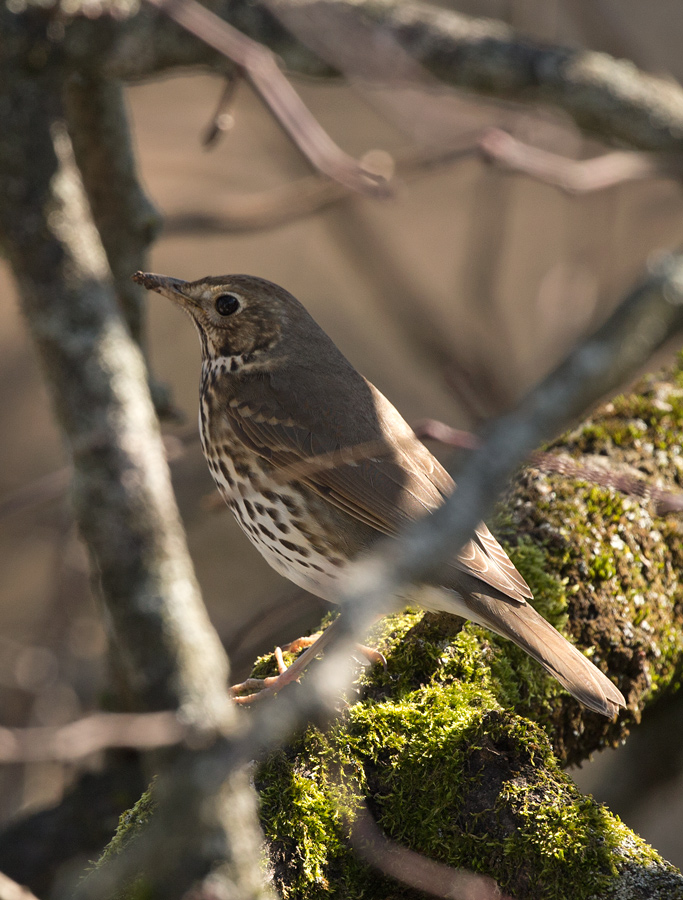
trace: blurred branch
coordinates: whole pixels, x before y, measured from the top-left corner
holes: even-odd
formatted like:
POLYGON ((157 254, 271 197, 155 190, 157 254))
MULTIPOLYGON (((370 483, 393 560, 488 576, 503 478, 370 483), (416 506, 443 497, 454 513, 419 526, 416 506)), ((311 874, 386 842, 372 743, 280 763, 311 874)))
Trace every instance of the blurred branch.
POLYGON ((41 505, 63 497, 71 481, 72 471, 70 467, 65 467, 46 474, 4 496, 0 501, 0 519, 41 505))
MULTIPOLYGON (((164 228, 165 234, 201 233, 230 233, 270 229, 320 211, 338 202, 352 197, 353 193, 344 184, 316 175, 311 175, 269 190, 247 194, 229 194, 225 201, 223 212, 216 214, 201 212, 178 213, 167 217, 164 228)), ((449 147, 411 150, 393 159, 386 153, 394 172, 393 182, 410 181, 481 152, 480 139, 467 133, 449 147)))
POLYGON ((144 773, 140 755, 129 750, 108 753, 103 770, 84 772, 56 806, 45 809, 33 810, 5 825, 0 832, 0 869, 16 881, 29 886, 32 891, 40 897, 51 896, 54 879, 65 864, 73 864, 74 860, 94 859, 111 838, 120 816, 137 802, 148 783, 149 771, 144 773))
POLYGON ((73 761, 102 750, 125 747, 146 750, 175 745, 188 735, 188 726, 180 721, 174 711, 137 714, 113 713, 96 713, 66 725, 54 727, 0 728, 0 764, 20 762, 57 761, 73 761))
MULTIPOLYGON (((683 492, 675 492, 664 490, 634 472, 615 471, 605 457, 597 457, 591 462, 588 458, 576 459, 567 455, 553 452, 535 451, 529 455, 528 463, 543 472, 559 474, 577 480, 589 482, 608 488, 612 488, 630 496, 654 501, 656 515, 660 516, 683 511, 683 492)), ((414 431, 421 440, 430 439, 458 449, 475 449, 479 444, 474 435, 454 429, 436 420, 426 419, 414 424, 414 431)))
POLYGON ((202 138, 202 144, 208 148, 213 145, 221 134, 229 130, 232 126, 234 121, 231 111, 233 107, 239 83, 242 78, 242 73, 238 68, 233 71, 226 73, 226 80, 215 112, 202 138))
POLYGON ((0 871, 0 900, 36 900, 35 896, 31 891, 12 880, 0 871))
MULTIPOLYGON (((585 194, 607 189, 623 183, 651 178, 682 178, 683 162, 676 154, 650 154, 622 151, 607 153, 592 159, 578 161, 540 149, 521 141, 502 129, 492 127, 484 129, 477 137, 465 136, 451 148, 410 151, 394 159, 395 182, 412 181, 464 160, 477 156, 508 171, 523 174, 572 194, 585 194)), ((187 212, 167 216, 164 227, 164 234, 209 233, 238 233, 271 229, 323 210, 334 204, 352 197, 352 192, 342 184, 317 175, 311 175, 269 190, 247 194, 229 194, 224 201, 224 209, 221 213, 187 212)))
POLYGON ((143 352, 148 367, 150 388, 157 412, 162 417, 177 418, 178 414, 172 404, 168 388, 155 380, 150 370, 146 333, 146 299, 142 290, 130 280, 129 273, 145 265, 147 249, 161 230, 162 219, 144 193, 138 178, 121 84, 96 75, 79 74, 68 80, 64 96, 66 104, 68 126, 75 158, 81 174, 94 220, 105 250, 114 281, 114 286, 130 333, 143 352))
MULTIPOLYGON (((368 27, 377 26, 430 75, 445 83, 510 100, 551 103, 567 111, 580 126, 607 140, 623 140, 641 149, 679 151, 683 119, 683 90, 672 82, 639 72, 632 63, 612 59, 608 55, 577 49, 535 43, 521 36, 498 20, 476 19, 453 11, 414 2, 382 2, 378 0, 362 0, 351 7, 352 14, 361 17, 368 27)), ((349 14, 349 5, 342 0, 306 0, 296 4, 276 0, 268 4, 276 14, 282 8, 289 22, 294 24, 297 17, 319 16, 322 26, 326 12, 349 14)))
POLYGON ((522 173, 573 194, 586 194, 610 188, 623 183, 651 178, 673 178, 680 180, 683 170, 683 158, 674 154, 649 154, 621 151, 609 153, 590 159, 577 161, 532 146, 497 128, 490 128, 482 136, 479 143, 482 153, 493 162, 517 173, 522 173))
MULTIPOLYGON (((404 0, 359 0, 351 6, 346 0, 304 0, 295 6, 282 0, 271 4, 276 15, 281 5, 289 18, 338 11, 360 17, 368 28, 376 27, 407 52, 428 73, 444 83, 509 100, 552 104, 566 111, 583 128, 608 141, 619 140, 641 150, 680 152, 683 129, 683 90, 672 82, 642 73, 631 63, 591 51, 534 43, 499 21, 473 18, 451 10, 404 0)), ((149 77, 177 65, 203 65, 223 69, 224 63, 214 50, 163 22, 162 18, 147 11, 124 18, 137 5, 125 10, 117 0, 102 4, 102 12, 115 12, 109 31, 102 32, 87 3, 81 9, 70 7, 63 45, 66 60, 79 68, 87 61, 110 75, 127 80, 149 77)), ((287 32, 267 7, 246 2, 228 3, 223 0, 213 10, 247 36, 265 45, 282 57, 292 72, 330 76, 333 70, 287 32)), ((211 21, 201 14, 201 28, 211 21)), ((393 73, 389 67, 384 76, 390 79, 393 73)))
POLYGON ((362 859, 383 873, 416 890, 447 900, 511 900, 491 878, 461 869, 456 869, 433 860, 398 844, 384 836, 367 809, 364 805, 357 813, 350 827, 350 844, 362 859))
POLYGON ((158 8, 194 35, 236 63, 266 104, 285 132, 315 168, 352 190, 369 194, 386 192, 384 179, 373 174, 337 146, 316 120, 279 69, 273 55, 266 47, 244 35, 194 0, 147 0, 150 4, 158 8))
MULTIPOLYGON (((40 477, 0 498, 0 519, 22 512, 63 497, 71 481, 73 473, 72 467, 66 466, 60 469, 40 477)), ((199 442, 199 435, 194 424, 191 429, 180 434, 163 434, 162 440, 166 461, 172 463, 184 455, 186 445, 199 442)), ((90 448, 96 450, 100 440, 99 435, 90 448)))

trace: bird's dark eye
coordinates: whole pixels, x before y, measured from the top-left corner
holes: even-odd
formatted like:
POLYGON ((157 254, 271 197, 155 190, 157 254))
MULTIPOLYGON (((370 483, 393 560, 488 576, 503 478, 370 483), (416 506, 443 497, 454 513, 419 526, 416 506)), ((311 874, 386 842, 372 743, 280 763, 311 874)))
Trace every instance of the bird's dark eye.
POLYGON ((218 314, 225 317, 234 314, 240 307, 240 300, 233 294, 228 293, 224 294, 221 294, 215 298, 215 307, 218 314))

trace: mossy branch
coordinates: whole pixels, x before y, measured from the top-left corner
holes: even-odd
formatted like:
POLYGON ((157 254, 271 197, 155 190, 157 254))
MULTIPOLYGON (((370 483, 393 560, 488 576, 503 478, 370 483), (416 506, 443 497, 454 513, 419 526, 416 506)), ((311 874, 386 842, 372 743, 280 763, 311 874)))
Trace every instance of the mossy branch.
MULTIPOLYGON (((619 742, 647 705, 678 686, 683 659, 683 586, 679 583, 683 526, 677 517, 657 518, 647 502, 611 490, 531 469, 520 472, 498 514, 498 533, 534 591, 538 607, 615 679, 629 701, 629 710, 612 723, 584 710, 520 650, 485 630, 449 616, 413 613, 386 618, 369 638, 387 657, 387 668, 363 675, 349 707, 326 735, 312 728, 261 766, 258 780, 274 878, 284 898, 415 896, 364 867, 350 849, 346 824, 360 803, 366 802, 384 832, 404 845, 446 863, 489 874, 513 897, 564 899, 568 883, 574 897, 683 897, 683 878, 604 807, 581 794, 559 765, 580 761, 597 748, 619 742)), ((660 488, 679 489, 683 478, 683 357, 673 371, 644 379, 631 393, 611 401, 575 430, 554 442, 549 449, 618 468, 639 466, 660 488)), ((272 663, 265 657, 258 666, 262 676, 272 663)))

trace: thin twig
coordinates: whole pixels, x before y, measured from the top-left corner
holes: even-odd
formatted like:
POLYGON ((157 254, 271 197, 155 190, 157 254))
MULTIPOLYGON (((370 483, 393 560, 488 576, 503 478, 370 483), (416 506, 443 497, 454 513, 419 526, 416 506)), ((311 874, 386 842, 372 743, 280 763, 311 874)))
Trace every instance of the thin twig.
POLYGON ((678 155, 620 151, 611 152, 586 160, 573 160, 525 143, 499 128, 490 128, 480 137, 479 146, 483 154, 491 161, 511 171, 525 174, 572 194, 587 194, 610 188, 627 182, 652 178, 675 178, 679 180, 683 174, 683 159, 678 155))
MULTIPOLYGON (((351 196, 348 186, 315 173, 274 188, 248 194, 229 194, 224 203, 224 211, 219 213, 193 212, 171 215, 166 219, 165 234, 202 233, 236 233, 274 228, 322 210, 351 196)), ((408 182, 458 161, 470 158, 482 152, 479 143, 480 131, 474 134, 467 132, 446 147, 410 149, 394 157, 394 182, 408 182)))
POLYGON ((369 194, 387 194, 387 185, 385 179, 371 172, 337 146, 314 117, 279 69, 274 56, 265 46, 249 38, 194 0, 147 0, 150 4, 162 11, 188 31, 231 60, 239 66, 287 134, 315 168, 354 191, 369 194))
MULTIPOLYGON (((73 471, 72 466, 67 466, 42 476, 10 493, 0 499, 0 520, 8 516, 29 510, 36 507, 63 497, 71 482, 73 471)), ((167 462, 172 463, 184 456, 187 445, 197 441, 199 437, 197 429, 194 424, 190 429, 178 434, 164 434, 162 438, 167 462)), ((80 452, 90 449, 96 449, 96 445, 103 441, 100 433, 89 445, 83 442, 79 448, 80 452)))
POLYGON ((233 71, 226 74, 225 83, 217 107, 207 128, 202 138, 203 147, 209 148, 216 142, 219 136, 232 128, 234 121, 231 111, 234 104, 238 86, 243 76, 241 70, 236 67, 233 71))

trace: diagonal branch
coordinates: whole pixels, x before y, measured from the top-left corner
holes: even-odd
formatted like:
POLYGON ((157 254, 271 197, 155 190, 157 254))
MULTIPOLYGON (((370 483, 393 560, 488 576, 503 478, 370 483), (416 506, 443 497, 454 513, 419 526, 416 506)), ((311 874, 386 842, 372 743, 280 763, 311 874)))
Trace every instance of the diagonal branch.
POLYGON ((0 873, 0 900, 38 900, 31 891, 15 882, 2 873, 0 873))
POLYGON ((386 193, 384 179, 373 174, 337 146, 313 116, 279 69, 273 55, 267 48, 244 35, 194 0, 147 0, 150 4, 158 8, 194 35, 238 65, 285 131, 315 168, 352 190, 368 194, 386 193))

